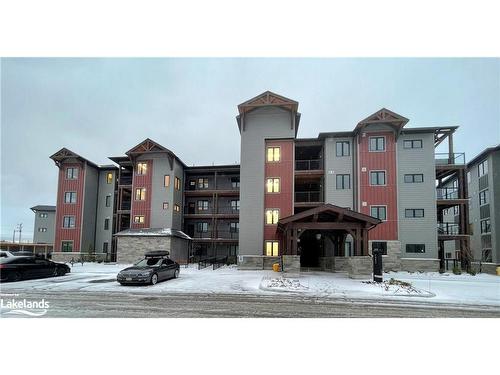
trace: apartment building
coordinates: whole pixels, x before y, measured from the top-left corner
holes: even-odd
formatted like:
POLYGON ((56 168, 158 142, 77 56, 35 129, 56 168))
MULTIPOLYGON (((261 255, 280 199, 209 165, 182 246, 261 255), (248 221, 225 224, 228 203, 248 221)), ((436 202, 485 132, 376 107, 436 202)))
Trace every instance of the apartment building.
POLYGON ((60 169, 56 223, 55 252, 86 252, 92 246, 95 251, 104 253, 105 243, 112 260, 126 253, 126 260, 139 255, 141 243, 154 248, 163 247, 163 235, 192 242, 182 245, 188 256, 227 256, 242 268, 268 268, 280 258, 289 269, 314 268, 329 270, 346 270, 353 273, 370 273, 371 261, 369 255, 374 248, 383 251, 386 269, 436 270, 443 264, 446 242, 459 243, 458 250, 464 260, 469 259, 468 207, 465 156, 453 151, 453 135, 458 127, 407 127, 407 118, 383 108, 353 126, 351 131, 320 133, 317 138, 297 138, 301 116, 298 102, 268 91, 239 105, 236 119, 241 138, 241 165, 199 166, 189 168, 173 152, 148 138, 121 156, 109 157, 117 166, 98 166, 65 148, 51 157, 60 169), (456 229, 445 230, 443 211, 457 204, 462 214, 456 229), (137 236, 135 246, 124 245, 120 232, 137 236), (444 141, 448 141, 448 153, 436 156, 435 148, 444 141), (447 184, 457 179, 457 194, 447 194, 447 184), (108 206, 103 199, 110 196, 108 206))
POLYGON ((38 205, 31 208, 35 215, 33 237, 33 243, 38 244, 53 244, 55 236, 55 218, 56 206, 46 205, 38 205))

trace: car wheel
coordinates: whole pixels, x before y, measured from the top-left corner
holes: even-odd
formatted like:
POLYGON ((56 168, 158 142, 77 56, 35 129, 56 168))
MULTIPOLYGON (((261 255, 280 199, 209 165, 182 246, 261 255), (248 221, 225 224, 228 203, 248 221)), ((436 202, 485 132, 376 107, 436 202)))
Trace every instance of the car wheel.
POLYGON ((66 273, 66 271, 62 268, 61 268, 57 270, 57 276, 64 276, 66 273))
POLYGON ((19 272, 14 272, 16 273, 12 274, 11 281, 18 281, 22 280, 22 274, 19 272))
POLYGON ((158 281, 158 276, 157 274, 153 274, 151 277, 151 285, 155 285, 158 281))
POLYGON ((178 278, 179 276, 179 271, 177 268, 174 272, 174 278, 178 278))

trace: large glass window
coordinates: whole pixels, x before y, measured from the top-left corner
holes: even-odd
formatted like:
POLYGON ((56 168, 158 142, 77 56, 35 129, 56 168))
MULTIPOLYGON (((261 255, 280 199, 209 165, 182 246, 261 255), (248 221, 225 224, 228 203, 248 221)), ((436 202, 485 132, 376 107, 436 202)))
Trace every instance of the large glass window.
POLYGON ((280 160, 280 147, 267 147, 267 162, 279 162, 280 160))
POLYGON ((63 228, 74 228, 75 226, 75 216, 64 216, 63 219, 63 228))
POLYGON ((277 241, 266 241, 266 256, 278 256, 279 254, 279 242, 277 241))
POLYGON ((199 200, 198 202, 197 200, 198 210, 199 211, 208 211, 209 207, 209 201, 207 200, 199 200))
POLYGON ((146 175, 147 173, 147 163, 143 162, 139 162, 138 164, 137 162, 137 174, 140 175, 146 175))
POLYGON ((277 224, 279 220, 279 209, 266 209, 265 214, 266 220, 266 224, 271 225, 273 224, 277 224))
POLYGON ((385 220, 387 219, 387 215, 386 210, 387 212, 386 206, 371 206, 371 208, 370 215, 381 220, 385 220))
POLYGON ((350 189, 350 175, 348 174, 338 174, 336 177, 336 189, 339 190, 346 189, 350 189))
POLYGON ((485 219, 480 222, 480 226, 481 234, 489 233, 491 232, 491 228, 490 219, 485 219))
POLYGON ((385 185, 386 183, 386 175, 385 171, 371 171, 370 174, 370 185, 385 185))
POLYGON ((267 192, 270 193, 279 193, 280 191, 280 178, 267 178, 266 187, 267 185, 267 192))
POLYGON ((479 164, 478 169, 478 176, 480 177, 488 173, 488 165, 487 160, 485 160, 479 164))
POLYGON ((369 142, 369 151, 373 152, 380 151, 385 151, 385 137, 370 137, 369 142))
POLYGON ((350 154, 350 142, 348 141, 340 141, 336 142, 336 156, 338 157, 349 156, 350 154))
POLYGON ((146 188, 136 188, 135 193, 135 200, 143 201, 146 200, 146 188))
POLYGON ((76 203, 77 201, 77 193, 75 192, 65 192, 64 201, 64 203, 76 203))
POLYGON ((208 178, 198 178, 197 183, 198 190, 199 189, 208 189, 209 185, 208 178))
POLYGON ((66 169, 66 178, 69 179, 77 179, 78 177, 78 168, 71 167, 66 169))

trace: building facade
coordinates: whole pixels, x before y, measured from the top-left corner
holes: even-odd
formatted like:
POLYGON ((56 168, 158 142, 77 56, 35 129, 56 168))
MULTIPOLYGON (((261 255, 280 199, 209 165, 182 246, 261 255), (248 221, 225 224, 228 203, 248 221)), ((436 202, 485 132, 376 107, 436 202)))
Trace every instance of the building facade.
POLYGON ((192 239, 190 257, 226 257, 243 268, 267 268, 280 257, 285 257, 289 265, 333 270, 364 267, 373 248, 384 252, 386 269, 436 270, 443 265, 447 243, 457 244, 458 258, 470 261, 468 188, 465 178, 466 168, 464 155, 453 151, 453 135, 458 127, 406 128, 409 120, 384 108, 356 124, 351 131, 320 133, 317 138, 297 138, 301 116, 298 110, 298 102, 268 91, 239 105, 237 122, 241 137, 241 165, 202 166, 188 167, 171 151, 148 138, 121 156, 110 158, 117 166, 99 166, 64 148, 51 157, 60 169, 56 218, 55 251, 60 253, 105 252, 112 261, 120 250, 116 242, 120 232, 139 229, 158 230, 168 228, 181 232, 192 239), (459 222, 445 223, 446 209, 458 206, 459 222), (444 141, 448 141, 448 153, 436 156, 435 148, 444 141))
POLYGON ((35 215, 34 226, 33 243, 38 244, 53 244, 55 236, 55 226, 56 206, 46 205, 38 205, 31 208, 35 215))

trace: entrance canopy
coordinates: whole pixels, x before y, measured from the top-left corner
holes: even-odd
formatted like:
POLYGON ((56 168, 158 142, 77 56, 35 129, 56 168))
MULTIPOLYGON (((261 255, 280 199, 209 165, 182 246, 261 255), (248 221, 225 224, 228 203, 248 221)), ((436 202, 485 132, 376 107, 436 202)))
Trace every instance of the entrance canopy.
POLYGON ((381 220, 355 211, 330 204, 325 204, 279 220, 278 225, 278 230, 281 234, 284 241, 283 255, 297 255, 297 244, 301 234, 308 230, 320 231, 330 238, 337 247, 343 251, 347 235, 351 235, 354 240, 354 255, 368 255, 368 231, 373 228, 381 222, 381 220))

